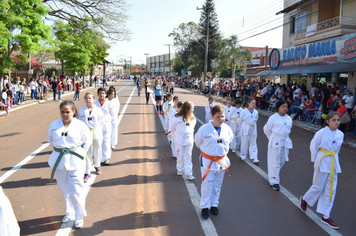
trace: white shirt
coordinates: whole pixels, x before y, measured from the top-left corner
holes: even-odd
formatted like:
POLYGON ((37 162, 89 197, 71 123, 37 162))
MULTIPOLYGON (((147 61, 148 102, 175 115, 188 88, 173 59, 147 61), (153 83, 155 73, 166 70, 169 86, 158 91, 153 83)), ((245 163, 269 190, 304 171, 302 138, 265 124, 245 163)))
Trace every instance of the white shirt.
POLYGON ((95 129, 102 128, 103 126, 104 118, 104 114, 100 108, 95 105, 94 105, 90 114, 87 106, 82 107, 79 111, 78 114, 78 119, 85 123, 89 128, 90 129, 95 129))
POLYGON ((252 134, 252 129, 254 130, 253 133, 253 135, 257 135, 257 121, 259 117, 258 114, 257 110, 253 109, 252 113, 246 108, 242 110, 241 114, 240 112, 241 125, 241 129, 242 135, 248 135, 252 134), (251 124, 252 124, 252 126, 248 125, 251 124), (250 124, 247 124, 248 123, 250 124))
POLYGON ((188 122, 184 122, 182 116, 177 117, 175 116, 171 118, 169 129, 171 132, 174 139, 178 143, 183 146, 185 146, 188 144, 193 144, 193 141, 194 137, 193 137, 195 125, 196 125, 196 120, 195 118, 192 120, 188 122))

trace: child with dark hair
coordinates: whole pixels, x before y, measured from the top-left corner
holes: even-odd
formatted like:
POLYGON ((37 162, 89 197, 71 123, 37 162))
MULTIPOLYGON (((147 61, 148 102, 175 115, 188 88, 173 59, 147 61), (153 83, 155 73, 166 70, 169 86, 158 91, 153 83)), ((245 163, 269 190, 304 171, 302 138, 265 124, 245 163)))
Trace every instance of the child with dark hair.
POLYGON ((339 160, 339 153, 343 143, 344 135, 338 128, 340 124, 340 114, 336 112, 330 112, 326 118, 326 122, 327 126, 317 132, 312 140, 310 144, 311 160, 314 164, 313 184, 305 194, 300 197, 300 208, 304 213, 307 209, 307 205, 313 207, 318 200, 318 202, 316 211, 323 215, 321 221, 333 229, 338 229, 339 227, 330 217, 331 212, 335 198, 337 185, 338 173, 341 173, 341 168, 339 160))
POLYGON ((268 176, 269 182, 272 187, 274 191, 279 191, 280 187, 280 182, 279 173, 285 162, 289 160, 288 155, 289 151, 292 147, 292 142, 289 136, 292 126, 292 120, 287 113, 289 107, 289 103, 285 100, 281 100, 276 103, 276 108, 278 112, 272 115, 268 120, 266 124, 263 129, 265 134, 269 140, 267 157, 268 163, 268 176))
POLYGON ((234 102, 234 106, 231 110, 229 115, 230 127, 232 130, 234 136, 231 142, 231 148, 232 152, 236 152, 237 149, 240 149, 241 139, 241 122, 240 115, 243 109, 244 108, 241 108, 242 101, 239 99, 238 99, 234 102))
POLYGON ((211 110, 214 106, 213 101, 213 97, 209 97, 208 99, 208 103, 205 107, 205 122, 208 123, 209 123, 209 122, 211 118, 211 110))

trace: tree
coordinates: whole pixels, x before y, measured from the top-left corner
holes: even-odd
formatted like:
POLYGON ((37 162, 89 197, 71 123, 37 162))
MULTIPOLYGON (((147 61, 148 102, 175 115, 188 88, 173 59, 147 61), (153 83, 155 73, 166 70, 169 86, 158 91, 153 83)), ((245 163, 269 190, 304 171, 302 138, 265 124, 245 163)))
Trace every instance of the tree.
POLYGON ((69 24, 75 28, 81 27, 83 21, 86 22, 91 20, 92 24, 87 26, 103 33, 105 37, 112 41, 129 40, 131 34, 130 30, 126 28, 126 22, 129 18, 128 11, 129 6, 127 5, 125 0, 42 0, 50 10, 48 18, 54 20, 61 20, 69 24))
POLYGON ((220 51, 220 61, 225 67, 226 69, 226 64, 230 64, 231 66, 231 78, 235 78, 235 73, 236 65, 238 65, 243 68, 247 67, 246 66, 246 62, 252 61, 253 57, 253 56, 250 50, 244 48, 238 44, 238 39, 236 35, 233 35, 229 38, 223 39, 221 44, 220 51))
MULTIPOLYGON (((16 51, 20 51, 25 54, 30 53, 36 53, 41 46, 41 41, 50 38, 50 28, 43 24, 43 17, 47 15, 48 9, 43 5, 42 0, 2 0, 0 3, 0 79, 1 83, 0 88, 2 88, 3 73, 10 73, 10 67, 14 64, 13 59, 11 56, 12 52, 16 51)), ((22 61, 27 61, 29 60, 20 53, 17 58, 22 61)))
MULTIPOLYGON (((201 45, 205 45, 206 37, 208 31, 209 31, 208 46, 208 65, 207 67, 208 71, 212 71, 211 62, 212 60, 217 58, 219 53, 219 48, 221 41, 221 35, 219 29, 219 23, 217 15, 215 11, 215 7, 214 0, 206 0, 200 17, 199 26, 199 31, 202 37, 200 41, 198 42, 205 42, 201 45), (207 30, 208 18, 209 20, 209 27, 207 32, 207 30)), ((205 50, 199 50, 200 54, 200 55, 203 59, 205 56, 205 50)))
POLYGON ((198 25, 194 22, 190 22, 186 23, 182 23, 177 27, 179 28, 174 28, 172 32, 168 35, 169 37, 173 38, 173 45, 176 49, 176 52, 181 53, 187 50, 191 44, 191 42, 199 40, 201 37, 200 33, 198 29, 198 25))

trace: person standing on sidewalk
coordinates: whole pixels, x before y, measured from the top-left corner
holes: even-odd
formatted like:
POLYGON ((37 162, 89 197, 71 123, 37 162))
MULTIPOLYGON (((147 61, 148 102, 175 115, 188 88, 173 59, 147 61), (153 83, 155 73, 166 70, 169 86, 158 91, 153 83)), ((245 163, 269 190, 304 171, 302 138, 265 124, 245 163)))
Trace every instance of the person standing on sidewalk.
POLYGON ((307 209, 307 205, 313 207, 318 200, 318 202, 316 211, 322 215, 321 222, 326 224, 333 229, 338 229, 339 227, 330 217, 331 212, 335 198, 338 178, 338 173, 341 173, 341 168, 339 160, 339 153, 343 143, 344 135, 338 128, 340 124, 340 115, 336 112, 330 112, 326 118, 326 127, 318 131, 314 136, 310 144, 311 160, 314 164, 313 184, 305 194, 300 197, 300 208, 304 213, 307 209))
POLYGON ((219 214, 218 207, 222 184, 225 172, 230 165, 230 161, 227 155, 229 151, 229 146, 233 138, 233 134, 231 128, 225 124, 225 116, 223 107, 219 105, 212 107, 211 114, 211 121, 208 123, 201 126, 195 135, 195 143, 201 151, 200 160, 202 181, 201 188, 200 208, 202 209, 201 214, 203 219, 209 218, 209 208, 214 216, 219 214))
POLYGON ((51 83, 52 88, 53 92, 53 101, 56 101, 56 97, 58 86, 57 79, 55 78, 54 77, 51 83))
POLYGON ((63 90, 62 83, 63 82, 59 81, 57 86, 58 92, 58 101, 61 102, 61 97, 63 90))
POLYGON ((84 225, 83 217, 87 215, 85 207, 85 202, 86 194, 85 194, 83 178, 85 171, 85 156, 92 142, 91 133, 88 127, 81 121, 77 119, 77 111, 73 102, 69 101, 63 101, 60 105, 60 112, 61 118, 54 121, 50 124, 48 131, 48 139, 54 149, 48 160, 48 163, 52 170, 50 181, 52 181, 55 174, 57 182, 65 202, 66 210, 66 214, 61 221, 64 223, 68 223, 75 217, 75 228, 80 228, 84 225))
POLYGON ((141 88, 141 82, 139 78, 137 80, 137 84, 136 82, 138 96, 140 96, 141 88))
POLYGON ((276 103, 276 108, 278 112, 273 114, 268 120, 263 129, 265 134, 269 140, 267 157, 268 163, 268 174, 269 182, 273 189, 273 190, 278 191, 280 190, 280 181, 279 174, 281 169, 286 161, 289 161, 288 154, 289 156, 289 149, 292 149, 292 142, 289 136, 292 126, 292 120, 287 113, 289 105, 287 101, 281 100, 276 103))
POLYGON ((258 158, 257 139, 257 122, 259 117, 258 114, 257 110, 255 108, 256 104, 256 100, 254 98, 250 98, 247 102, 247 107, 240 113, 241 125, 241 158, 242 160, 246 160, 248 153, 253 162, 253 163, 258 164, 259 162, 258 158))
POLYGON ((162 87, 159 83, 159 82, 158 78, 155 83, 154 89, 155 93, 156 109, 157 110, 156 113, 158 114, 160 114, 158 113, 163 114, 162 107, 162 87))
POLYGON ((92 136, 91 148, 88 149, 87 155, 88 159, 86 162, 86 170, 84 176, 84 182, 86 183, 91 176, 91 167, 94 160, 94 167, 97 175, 103 174, 102 173, 100 165, 102 158, 103 129, 104 115, 101 109, 94 104, 95 98, 94 94, 90 92, 87 92, 84 97, 86 105, 79 110, 78 115, 79 119, 87 125, 91 132, 92 136))

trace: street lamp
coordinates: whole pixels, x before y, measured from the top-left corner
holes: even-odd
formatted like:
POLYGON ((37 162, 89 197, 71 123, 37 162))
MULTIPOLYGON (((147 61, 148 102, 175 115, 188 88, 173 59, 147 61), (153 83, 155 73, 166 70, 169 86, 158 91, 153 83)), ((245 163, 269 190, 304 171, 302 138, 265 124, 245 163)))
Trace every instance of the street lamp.
POLYGON ((164 44, 164 46, 168 46, 169 48, 169 56, 168 54, 169 60, 169 74, 171 71, 171 66, 170 53, 170 48, 171 44, 164 44))
MULTIPOLYGON (((143 54, 146 55, 146 72, 147 70, 148 65, 147 56, 151 54, 148 53, 143 54)), ((150 76, 150 71, 149 74, 150 76)))

